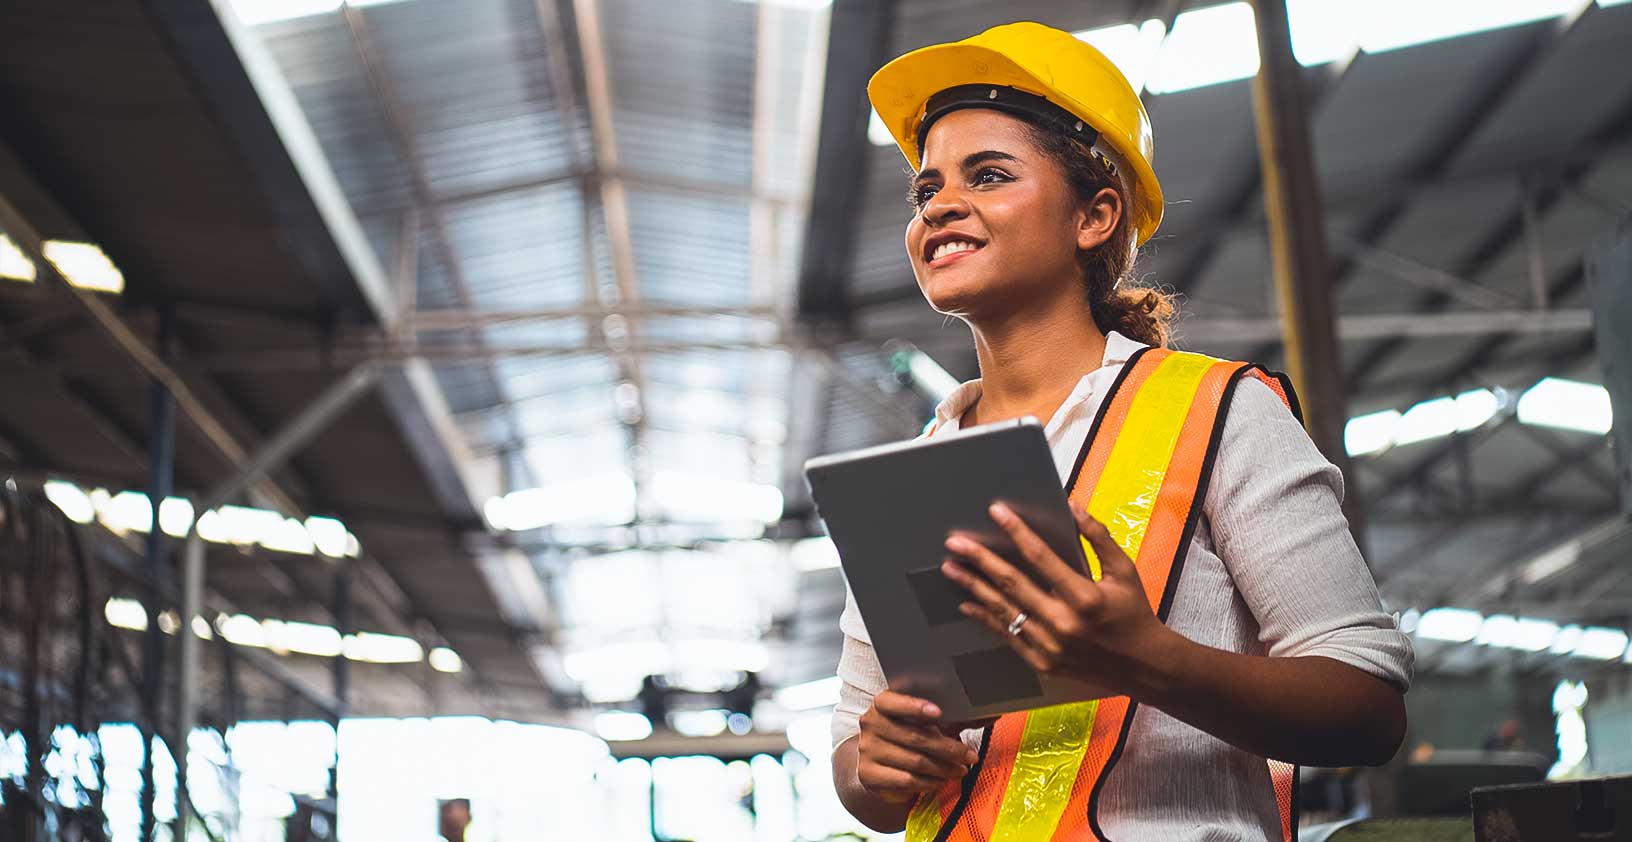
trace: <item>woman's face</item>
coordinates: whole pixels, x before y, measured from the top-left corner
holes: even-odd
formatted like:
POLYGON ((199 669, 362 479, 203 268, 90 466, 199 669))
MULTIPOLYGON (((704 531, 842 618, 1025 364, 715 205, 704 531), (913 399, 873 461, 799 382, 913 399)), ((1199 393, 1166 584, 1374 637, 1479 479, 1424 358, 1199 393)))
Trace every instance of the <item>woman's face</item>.
POLYGON ((935 122, 925 140, 922 167, 912 183, 911 197, 920 209, 906 228, 906 246, 917 282, 932 307, 941 313, 975 317, 1023 308, 1028 303, 1067 292, 1080 294, 1081 273, 1077 260, 1079 251, 1095 247, 1109 237, 1121 208, 1113 191, 1104 191, 1112 203, 1108 224, 1101 217, 1099 197, 1086 209, 1074 199, 1061 166, 1031 142, 1029 125, 1016 118, 990 109, 971 108, 953 112, 935 122))

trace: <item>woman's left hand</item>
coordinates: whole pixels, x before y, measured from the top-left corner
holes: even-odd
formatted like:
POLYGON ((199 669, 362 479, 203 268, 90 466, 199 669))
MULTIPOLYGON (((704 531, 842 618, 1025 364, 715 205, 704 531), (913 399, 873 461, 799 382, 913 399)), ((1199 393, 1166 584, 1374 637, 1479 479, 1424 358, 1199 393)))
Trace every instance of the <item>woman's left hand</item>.
POLYGON ((974 597, 960 606, 963 613, 999 633, 1037 672, 1086 681, 1103 689, 1106 695, 1134 695, 1144 666, 1159 656, 1162 646, 1175 636, 1154 614, 1134 564, 1101 524, 1073 506, 1079 528, 1100 559, 1101 577, 1097 582, 1066 563, 1008 506, 995 502, 989 510, 994 521, 1008 534, 1020 553, 1019 563, 1029 566, 1049 588, 1040 587, 1032 577, 967 535, 953 534, 944 544, 951 555, 943 562, 942 573, 974 597), (1009 630, 1021 611, 1027 616, 1014 634, 1009 630))

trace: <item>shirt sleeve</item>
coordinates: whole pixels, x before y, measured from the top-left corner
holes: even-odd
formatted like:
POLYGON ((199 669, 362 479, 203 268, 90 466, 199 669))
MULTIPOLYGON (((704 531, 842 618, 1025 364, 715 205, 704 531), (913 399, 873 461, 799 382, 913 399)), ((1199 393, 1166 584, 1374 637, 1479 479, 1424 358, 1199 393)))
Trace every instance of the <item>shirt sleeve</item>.
POLYGON ((870 643, 852 636, 847 632, 844 637, 837 673, 841 681, 839 703, 835 706, 831 721, 832 742, 835 748, 845 740, 857 735, 860 730, 859 719, 871 706, 873 698, 888 686, 885 677, 870 643))
POLYGON ((1324 656, 1355 667, 1406 689, 1415 667, 1410 639, 1398 629, 1395 617, 1383 611, 1375 582, 1351 534, 1341 507, 1344 477, 1320 453, 1294 416, 1267 385, 1249 376, 1239 384, 1232 399, 1205 504, 1215 548, 1260 627, 1259 637, 1271 657, 1324 656))

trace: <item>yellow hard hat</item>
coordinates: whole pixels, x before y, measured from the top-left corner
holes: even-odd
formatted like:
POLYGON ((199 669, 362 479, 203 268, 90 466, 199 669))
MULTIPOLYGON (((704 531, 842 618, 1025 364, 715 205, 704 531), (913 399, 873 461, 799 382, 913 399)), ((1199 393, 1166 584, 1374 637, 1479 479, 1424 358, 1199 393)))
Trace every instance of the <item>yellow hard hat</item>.
POLYGON ((1159 227, 1164 208, 1161 188, 1153 169, 1153 131, 1140 97, 1116 66, 1097 49, 1066 32, 1028 21, 998 26, 962 41, 925 47, 896 58, 877 71, 868 84, 869 100, 913 168, 921 165, 920 144, 930 122, 956 108, 987 107, 1048 118, 1069 133, 1076 133, 1091 146, 1097 141, 1109 146, 1132 170, 1133 211, 1139 245, 1148 240, 1159 227))

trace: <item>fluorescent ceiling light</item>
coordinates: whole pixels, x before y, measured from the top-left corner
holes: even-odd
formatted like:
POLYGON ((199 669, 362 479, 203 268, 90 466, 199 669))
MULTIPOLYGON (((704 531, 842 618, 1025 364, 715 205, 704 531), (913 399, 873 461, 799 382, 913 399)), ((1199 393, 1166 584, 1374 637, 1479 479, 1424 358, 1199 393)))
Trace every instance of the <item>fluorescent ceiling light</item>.
POLYGON ((652 724, 647 717, 639 713, 613 710, 600 713, 595 716, 594 725, 597 734, 607 741, 632 741, 644 739, 652 734, 652 724))
POLYGON ((1075 37, 1099 49, 1123 74, 1136 91, 1142 90, 1148 72, 1167 31, 1160 19, 1150 19, 1139 25, 1131 23, 1072 33, 1075 37))
POLYGON ((1474 642, 1481 644, 1505 648, 1511 647, 1517 638, 1518 623, 1517 619, 1509 615, 1493 615, 1484 619, 1474 642))
POLYGON ((294 554, 311 555, 316 553, 315 544, 310 534, 302 522, 293 518, 286 518, 276 527, 259 537, 258 544, 269 550, 294 554))
POLYGON ((868 124, 867 135, 869 142, 874 146, 886 147, 895 145, 894 137, 876 110, 871 110, 868 124))
POLYGON ((267 646, 266 634, 261 624, 253 618, 239 613, 227 618, 218 624, 221 636, 229 642, 236 645, 263 648, 267 646))
POLYGON ((1563 627, 1555 637, 1548 650, 1551 654, 1566 655, 1573 652, 1582 635, 1582 627, 1575 625, 1563 627))
POLYGON ((836 547, 830 538, 823 536, 798 540, 789 547, 789 561, 795 570, 804 572, 840 567, 840 558, 836 547))
POLYGON ((691 737, 711 737, 721 734, 727 728, 727 712, 719 709, 709 709, 705 710, 695 710, 675 711, 670 718, 673 729, 682 736, 691 737))
POLYGON ((343 650, 345 657, 351 660, 384 664, 419 662, 424 657, 422 647, 413 639, 400 636, 363 632, 347 636, 344 641, 343 650))
POLYGON ((1608 433, 1612 427, 1613 409, 1608 391, 1601 385, 1551 377, 1540 381, 1522 394, 1517 403, 1518 418, 1523 423, 1578 431, 1601 435, 1608 433))
POLYGON ((835 706, 838 702, 842 681, 837 675, 786 687, 776 690, 773 697, 779 705, 790 710, 807 710, 835 706))
POLYGON ((1613 660, 1621 658, 1628 648, 1628 634, 1618 629, 1599 627, 1589 627, 1583 629, 1579 640, 1572 651, 1575 656, 1600 660, 1613 660))
POLYGON ((1352 417, 1345 426, 1345 447, 1350 457, 1380 452, 1385 450, 1393 444, 1402 416, 1399 411, 1393 409, 1352 417))
POLYGON ((445 673, 459 673, 463 670, 462 659, 454 650, 446 647, 435 647, 430 652, 428 656, 429 665, 435 670, 445 673))
POLYGON ((634 520, 636 496, 633 482, 627 474, 620 472, 550 484, 542 487, 513 491, 503 496, 490 499, 484 507, 484 514, 495 529, 515 531, 534 529, 553 524, 614 525, 634 520))
POLYGON ((51 480, 44 483, 44 491, 48 499, 66 516, 78 524, 89 524, 96 516, 96 509, 90 497, 76 485, 64 481, 51 480))
POLYGON ((121 272, 98 246, 90 243, 54 240, 47 240, 43 246, 44 255, 72 285, 84 289, 114 293, 122 292, 124 288, 124 278, 121 272))
POLYGON ((347 548, 349 533, 340 521, 330 518, 313 516, 306 519, 304 525, 316 550, 326 556, 333 558, 339 558, 347 555, 347 548))
POLYGON ((1450 608, 1437 608, 1425 612, 1418 623, 1417 636, 1429 639, 1456 642, 1471 642, 1479 635, 1484 619, 1479 612, 1464 609, 1450 608))
POLYGON ((1154 93, 1170 93, 1250 77, 1257 73, 1259 62, 1254 14, 1250 5, 1244 1, 1187 11, 1177 17, 1172 31, 1163 42, 1146 86, 1154 93))
POLYGON ((1501 407, 1501 400, 1491 389, 1476 389, 1464 392, 1456 396, 1455 400, 1457 420, 1457 431, 1467 432, 1481 427, 1497 415, 1501 407))
POLYGON ((1444 436, 1456 431, 1460 421, 1455 398, 1444 397, 1418 403, 1407 410, 1400 419, 1394 441, 1395 445, 1404 445, 1444 436))
POLYGON ((18 246, 4 235, 0 233, 0 277, 28 282, 36 281, 37 269, 34 263, 25 256, 18 246))
POLYGON ((1527 618, 1520 618, 1512 635, 1511 647, 1525 652, 1539 652, 1548 648, 1556 637, 1559 630, 1558 624, 1550 621, 1527 618))
POLYGON ((784 501, 780 489, 773 485, 659 471, 652 477, 651 490, 658 505, 667 516, 682 521, 725 521, 749 519, 768 524, 780 521, 783 511, 784 501))
POLYGON ((104 614, 108 623, 116 627, 140 631, 147 629, 147 617, 145 607, 136 600, 116 597, 108 599, 104 607, 104 614))
POLYGON ((275 651, 299 653, 322 657, 335 657, 342 653, 342 638, 338 631, 330 626, 299 622, 267 619, 261 623, 267 646, 275 651))

